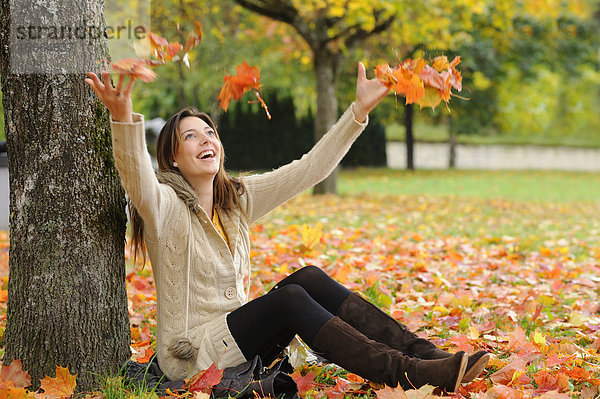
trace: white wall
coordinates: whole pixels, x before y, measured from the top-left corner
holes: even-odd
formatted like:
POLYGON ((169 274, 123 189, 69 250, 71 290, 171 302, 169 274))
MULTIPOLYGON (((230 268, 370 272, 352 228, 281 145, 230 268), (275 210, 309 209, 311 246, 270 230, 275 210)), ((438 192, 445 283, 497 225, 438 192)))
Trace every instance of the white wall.
MULTIPOLYGON (((516 170, 559 170, 582 171, 600 171, 600 149, 592 148, 580 148, 496 145, 457 145, 456 152, 456 169, 516 170)), ((449 161, 449 148, 447 143, 417 143, 414 148, 414 163, 416 169, 447 169, 449 161)), ((386 147, 388 168, 397 169, 406 169, 406 147, 404 142, 389 142, 386 147)))

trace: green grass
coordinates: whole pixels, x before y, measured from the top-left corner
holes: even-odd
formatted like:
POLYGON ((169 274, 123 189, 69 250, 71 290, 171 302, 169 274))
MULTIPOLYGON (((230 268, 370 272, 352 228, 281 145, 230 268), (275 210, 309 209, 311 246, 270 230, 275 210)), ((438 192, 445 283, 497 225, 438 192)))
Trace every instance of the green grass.
POLYGON ((355 170, 342 170, 338 184, 340 194, 376 193, 390 195, 410 195, 421 194, 437 196, 472 197, 488 199, 503 199, 521 201, 559 202, 574 202, 583 201, 596 202, 600 201, 600 173, 549 171, 467 171, 451 170, 429 171, 414 171, 382 169, 357 169, 355 170))
MULTIPOLYGON (((482 145, 526 145, 557 146, 595 148, 600 147, 600 142, 595 138, 582 134, 581 136, 577 135, 567 136, 563 135, 549 136, 544 136, 526 135, 520 136, 498 135, 458 135, 457 142, 461 144, 482 145)), ((422 142, 448 142, 449 137, 448 128, 445 124, 431 125, 420 122, 415 122, 413 129, 415 140, 422 142)), ((386 138, 391 141, 405 141, 405 127, 400 124, 394 123, 386 126, 386 138)))

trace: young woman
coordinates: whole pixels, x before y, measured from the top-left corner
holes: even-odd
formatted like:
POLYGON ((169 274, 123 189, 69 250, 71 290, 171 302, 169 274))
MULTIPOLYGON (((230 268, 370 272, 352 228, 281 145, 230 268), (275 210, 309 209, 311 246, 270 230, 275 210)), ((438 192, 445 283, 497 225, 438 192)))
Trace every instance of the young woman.
POLYGON ((408 388, 430 384, 452 392, 462 383, 479 376, 490 356, 483 350, 469 357, 463 352, 451 354, 437 348, 429 341, 419 338, 387 314, 333 280, 316 266, 303 268, 283 280, 265 295, 247 303, 250 271, 249 226, 268 212, 327 177, 343 157, 368 122, 368 114, 389 91, 375 79, 367 79, 364 65, 359 62, 355 101, 321 140, 302 158, 271 172, 234 179, 224 171, 224 154, 215 125, 207 115, 190 108, 180 111, 167 121, 158 138, 157 153, 159 173, 155 174, 146 148, 143 117, 132 112, 131 94, 133 79, 125 86, 125 77, 121 76, 115 89, 107 72, 100 79, 92 72, 86 81, 110 111, 114 157, 124 187, 143 223, 133 217, 134 243, 140 249, 145 243, 152 265, 157 294, 157 359, 165 374, 172 379, 187 378, 217 362, 218 367, 235 366, 259 354, 266 365, 298 334, 309 346, 329 360, 372 381, 408 388))

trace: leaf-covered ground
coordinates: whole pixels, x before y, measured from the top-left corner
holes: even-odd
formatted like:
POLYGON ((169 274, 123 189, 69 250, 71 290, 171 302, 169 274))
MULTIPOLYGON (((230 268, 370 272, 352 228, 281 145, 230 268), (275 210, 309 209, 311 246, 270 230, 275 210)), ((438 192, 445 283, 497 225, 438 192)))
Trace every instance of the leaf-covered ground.
MULTIPOLYGON (((600 261, 600 225, 597 218, 600 208, 597 202, 535 202, 437 196, 363 195, 320 197, 302 195, 264 218, 252 228, 253 262, 252 296, 262 295, 279 280, 304 265, 317 265, 351 289, 359 291, 411 328, 449 351, 487 349, 494 355, 484 375, 465 386, 454 397, 475 398, 597 398, 600 381, 600 261), (305 244, 311 238, 318 238, 311 250, 305 244), (323 227, 319 237, 319 222, 323 227)), ((127 276, 134 355, 141 362, 153 353, 152 347, 156 305, 150 269, 138 267, 127 276)), ((403 393, 360 383, 355 376, 328 367, 298 370, 297 377, 302 395, 337 397, 403 397, 403 393)), ((7 234, 0 233, 0 266, 3 278, 0 302, 5 307, 8 254, 7 234)), ((423 389, 413 395, 421 398, 430 391, 423 389)))

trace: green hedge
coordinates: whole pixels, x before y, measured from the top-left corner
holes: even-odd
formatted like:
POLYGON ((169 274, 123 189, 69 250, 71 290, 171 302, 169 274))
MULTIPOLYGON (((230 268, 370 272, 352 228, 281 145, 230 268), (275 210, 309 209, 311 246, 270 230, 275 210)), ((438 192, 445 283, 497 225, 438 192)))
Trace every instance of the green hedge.
MULTIPOLYGON (((268 120, 263 110, 256 104, 237 103, 219 120, 219 132, 226 154, 226 168, 230 170, 242 170, 246 171, 271 170, 299 158, 311 148, 314 142, 313 135, 314 117, 311 112, 302 118, 297 119, 292 98, 268 95, 268 104, 272 119, 268 120)), ((383 166, 387 165, 385 147, 385 129, 373 114, 367 128, 355 143, 342 162, 343 166, 351 167, 368 166, 383 166)))

